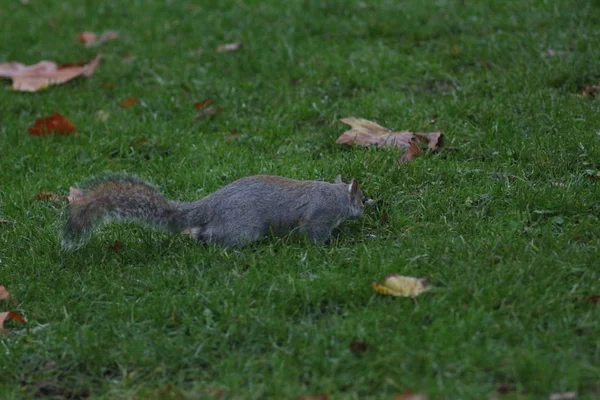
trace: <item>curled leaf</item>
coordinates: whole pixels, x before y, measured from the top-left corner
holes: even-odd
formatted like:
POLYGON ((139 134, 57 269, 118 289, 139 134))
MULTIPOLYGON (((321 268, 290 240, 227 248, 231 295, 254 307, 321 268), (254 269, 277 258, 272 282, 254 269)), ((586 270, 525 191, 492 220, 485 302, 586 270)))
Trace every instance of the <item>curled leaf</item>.
POLYGON ((397 274, 393 274, 386 278, 383 285, 373 281, 372 286, 375 291, 381 294, 402 297, 415 297, 431 289, 430 286, 425 278, 418 278, 408 277, 397 274))
POLYGON ((201 109, 207 106, 214 102, 213 101, 212 99, 205 99, 198 102, 194 103, 194 107, 197 109, 201 109))
POLYGON ((50 117, 36 119, 35 123, 27 129, 29 133, 36 136, 40 136, 52 134, 57 135, 67 135, 76 131, 76 128, 74 124, 58 112, 54 112, 50 117))
POLYGON ((202 109, 201 110, 196 117, 196 121, 200 120, 206 117, 213 117, 219 113, 221 113, 223 109, 220 107, 207 107, 202 109))
POLYGON ((394 132, 371 121, 353 117, 340 119, 340 121, 351 126, 350 130, 343 133, 336 141, 336 143, 362 146, 367 147, 371 146, 407 148, 404 154, 400 160, 401 163, 407 163, 423 153, 422 146, 434 152, 440 148, 443 136, 440 132, 420 133, 416 133, 409 131, 394 132))
POLYGON ((4 312, 0 313, 0 333, 7 333, 4 329, 4 325, 5 321, 13 320, 22 324, 25 324, 26 322, 22 315, 19 314, 15 312, 4 312))
POLYGON ((59 65, 50 61, 42 61, 36 64, 28 66, 17 62, 7 63, 0 64, 0 77, 11 78, 13 82, 12 90, 19 91, 35 92, 46 88, 51 85, 61 84, 80 76, 88 76, 92 75, 99 64, 101 57, 99 53, 95 58, 88 62, 76 64, 71 64, 59 65))

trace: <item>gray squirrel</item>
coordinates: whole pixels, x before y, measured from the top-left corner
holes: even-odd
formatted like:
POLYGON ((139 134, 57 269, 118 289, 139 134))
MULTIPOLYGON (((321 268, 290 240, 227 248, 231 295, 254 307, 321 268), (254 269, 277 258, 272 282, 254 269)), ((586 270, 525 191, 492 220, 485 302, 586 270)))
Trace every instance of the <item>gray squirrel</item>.
POLYGON ((296 180, 278 176, 257 175, 241 178, 198 200, 191 202, 169 201, 157 189, 147 182, 131 176, 119 177, 111 176, 93 181, 82 189, 71 188, 69 199, 70 207, 70 216, 63 230, 62 245, 63 249, 74 249, 83 245, 89 238, 95 225, 112 220, 138 220, 151 226, 174 232, 188 232, 194 240, 220 245, 224 247, 239 247, 259 240, 271 234, 284 235, 297 228, 304 232, 312 243, 324 243, 330 236, 333 229, 347 219, 360 217, 363 213, 365 198, 355 178, 348 184, 342 182, 339 176, 334 183, 309 180, 296 180))

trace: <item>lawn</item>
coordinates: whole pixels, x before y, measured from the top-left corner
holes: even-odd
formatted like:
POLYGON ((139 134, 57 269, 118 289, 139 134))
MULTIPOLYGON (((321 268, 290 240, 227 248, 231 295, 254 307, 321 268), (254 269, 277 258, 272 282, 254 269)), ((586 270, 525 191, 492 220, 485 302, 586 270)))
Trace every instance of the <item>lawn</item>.
POLYGON ((600 101, 583 89, 600 81, 600 6, 598 2, 546 1, 386 0, 224 1, 29 1, 5 0, 0 3, 0 62, 19 61, 30 65, 44 59, 66 64, 91 59, 100 51, 104 56, 95 74, 35 93, 11 92, 10 80, 0 80, 0 221, 0 262, 0 281, 17 300, 0 303, 0 311, 18 311, 28 324, 6 323, 9 334, 0 338, 0 399, 42 398, 63 399, 288 399, 325 394, 330 399, 391 399, 408 390, 437 399, 548 399, 552 393, 575 392, 578 400, 600 398, 600 285, 600 101), (224 250, 131 223, 105 225, 81 250, 61 251, 59 232, 67 206, 64 201, 39 201, 35 195, 48 190, 66 196, 70 186, 107 171, 129 173, 151 181, 172 199, 195 200, 240 177, 257 173, 331 181, 340 173, 346 181, 355 177, 375 202, 360 220, 345 222, 324 247, 292 238, 268 239, 239 250, 224 250), (399 150, 354 148, 335 144, 335 139, 348 128, 338 120, 350 116, 366 118, 394 130, 443 131, 448 149, 399 165, 399 150), (414 299, 378 295, 370 285, 392 273, 428 278, 434 289, 414 299), (32 136, 26 130, 35 120, 58 111, 77 126, 77 132, 67 136, 32 136), (77 32, 118 30, 120 37, 99 47, 87 47, 77 42, 77 32), (211 98, 219 113, 199 119, 194 103, 211 98), (216 52, 218 45, 242 43, 238 51, 216 52), (131 96, 138 100, 131 108, 118 105, 131 96))

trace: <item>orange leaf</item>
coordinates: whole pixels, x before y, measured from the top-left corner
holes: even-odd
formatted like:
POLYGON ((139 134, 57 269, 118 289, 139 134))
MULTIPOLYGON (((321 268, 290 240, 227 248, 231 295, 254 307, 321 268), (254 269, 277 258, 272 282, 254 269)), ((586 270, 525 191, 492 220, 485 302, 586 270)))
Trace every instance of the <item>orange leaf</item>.
POLYGON ((38 91, 54 84, 61 84, 80 76, 88 76, 92 75, 99 64, 101 57, 99 53, 95 58, 88 63, 58 65, 50 61, 42 61, 37 64, 28 66, 17 62, 7 63, 0 64, 0 77, 11 78, 13 82, 12 90, 33 92, 38 91))
POLYGON ((64 196, 61 195, 53 192, 45 191, 47 192, 41 192, 36 195, 37 200, 52 201, 60 201, 64 199, 64 196))
POLYGON ((197 109, 199 109, 203 108, 208 105, 213 103, 213 100, 211 99, 204 99, 204 100, 194 103, 194 107, 197 109))
POLYGON ((118 104, 123 108, 129 108, 133 106, 137 103, 137 98, 133 97, 129 97, 118 104))
POLYGON ((8 300, 11 296, 10 292, 5 288, 5 286, 0 285, 0 300, 8 300))
POLYGON ((4 326, 4 322, 6 321, 13 320, 22 324, 25 324, 26 322, 23 317, 19 314, 15 312, 3 312, 1 313, 0 314, 0 331, 1 333, 5 333, 4 326))
POLYGON ((36 119, 35 123, 27 129, 31 135, 39 136, 51 134, 60 135, 66 135, 75 132, 76 128, 71 121, 70 121, 57 112, 55 112, 49 117, 36 119))

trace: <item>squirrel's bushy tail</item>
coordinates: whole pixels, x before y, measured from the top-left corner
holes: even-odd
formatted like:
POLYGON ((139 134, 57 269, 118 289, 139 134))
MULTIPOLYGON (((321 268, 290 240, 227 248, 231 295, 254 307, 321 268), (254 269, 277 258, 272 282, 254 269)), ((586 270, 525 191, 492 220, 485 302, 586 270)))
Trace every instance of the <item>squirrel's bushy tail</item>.
POLYGON ((62 248, 67 249, 75 249, 84 244, 89 238, 94 227, 100 222, 106 222, 112 219, 121 220, 137 220, 159 228, 175 231, 184 229, 181 216, 182 204, 169 201, 154 187, 148 183, 133 177, 117 177, 111 176, 92 182, 82 189, 71 189, 71 196, 69 196, 70 210, 70 216, 62 232, 62 248))

